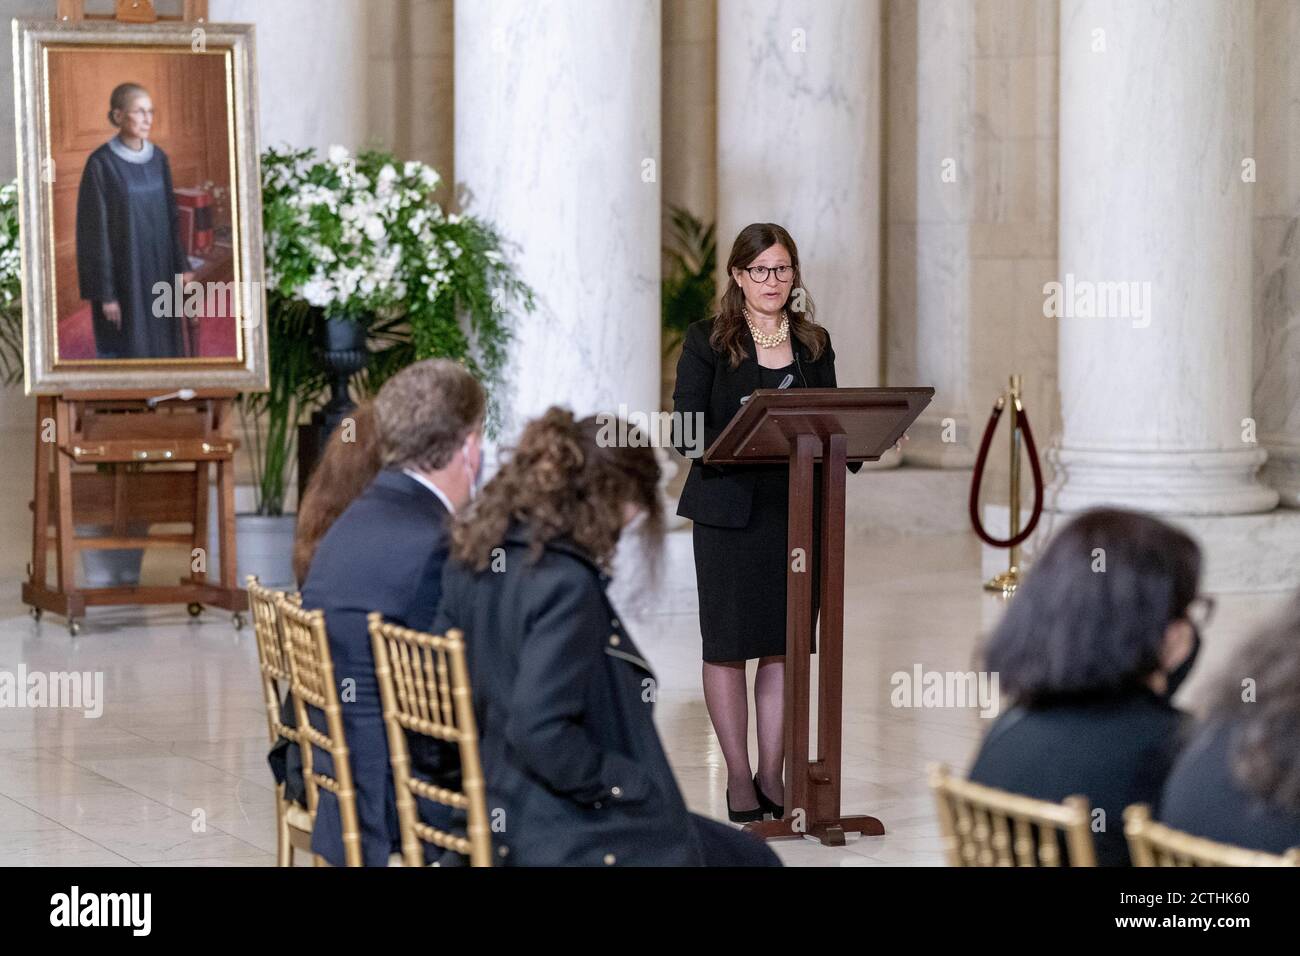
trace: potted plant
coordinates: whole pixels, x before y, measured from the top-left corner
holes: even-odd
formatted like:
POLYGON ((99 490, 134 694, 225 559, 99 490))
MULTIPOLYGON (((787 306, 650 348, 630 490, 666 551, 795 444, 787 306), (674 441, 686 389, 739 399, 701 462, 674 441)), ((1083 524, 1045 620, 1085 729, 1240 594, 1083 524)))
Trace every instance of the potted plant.
MULTIPOLYGON (((668 240, 663 246, 664 262, 661 303, 662 315, 662 386, 661 401, 663 409, 671 409, 676 365, 687 328, 694 322, 710 315, 717 297, 716 279, 717 261, 715 229, 682 207, 669 208, 668 240)), ((665 480, 665 491, 672 497, 679 495, 687 474, 687 462, 676 451, 670 451, 670 461, 677 466, 675 472, 665 480)), ((673 517, 671 523, 674 527, 687 522, 673 517)))
POLYGON ((487 430, 493 434, 501 418, 496 393, 510 335, 512 309, 533 310, 533 295, 506 260, 502 241, 492 226, 471 215, 445 214, 432 196, 441 179, 431 167, 416 161, 399 162, 389 153, 373 150, 355 155, 336 145, 322 158, 313 149, 265 151, 262 165, 271 391, 242 395, 240 405, 255 477, 255 512, 238 518, 241 579, 255 555, 280 562, 265 581, 286 575, 292 550, 293 516, 285 511, 297 424, 330 390, 331 377, 321 358, 327 346, 338 352, 364 350, 364 358, 347 377, 357 394, 373 394, 392 373, 416 360, 437 356, 460 360, 484 383, 489 395, 487 430))
MULTIPOLYGON (((716 298, 717 251, 714 225, 704 222, 684 208, 674 206, 669 209, 670 229, 663 250, 665 261, 662 283, 662 341, 664 358, 675 362, 677 351, 690 324, 710 315, 716 298)), ((665 374, 665 384, 673 382, 674 375, 665 374)))

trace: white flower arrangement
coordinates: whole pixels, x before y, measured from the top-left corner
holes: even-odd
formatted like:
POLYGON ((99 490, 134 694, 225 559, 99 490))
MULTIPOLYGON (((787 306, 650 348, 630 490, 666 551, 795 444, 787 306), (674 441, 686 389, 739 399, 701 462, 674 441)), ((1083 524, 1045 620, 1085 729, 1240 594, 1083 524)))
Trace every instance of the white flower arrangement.
MULTIPOLYGON (((510 315, 502 305, 512 303, 529 312, 533 307, 532 292, 517 278, 503 253, 501 240, 490 225, 464 212, 447 215, 433 197, 442 177, 428 165, 415 160, 401 161, 382 151, 353 152, 337 144, 320 156, 313 150, 267 150, 262 159, 267 288, 281 301, 303 303, 327 315, 350 318, 367 324, 372 346, 380 346, 367 373, 370 388, 406 362, 439 355, 462 361, 489 386, 495 381, 504 361, 510 315)), ((277 371, 273 336, 272 375, 277 371)), ((276 309, 269 317, 275 334, 276 309)), ((496 410, 489 404, 490 425, 496 410)))

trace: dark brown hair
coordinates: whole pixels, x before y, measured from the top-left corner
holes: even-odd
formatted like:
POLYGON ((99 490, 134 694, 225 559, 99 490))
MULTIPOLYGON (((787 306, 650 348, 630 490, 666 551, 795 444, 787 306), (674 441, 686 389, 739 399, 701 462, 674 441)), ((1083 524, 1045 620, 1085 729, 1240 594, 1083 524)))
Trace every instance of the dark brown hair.
POLYGON ((117 85, 110 94, 110 108, 107 115, 110 124, 116 127, 120 126, 114 118, 114 113, 120 110, 125 111, 130 104, 131 100, 140 95, 148 95, 146 88, 134 82, 128 82, 117 85))
POLYGON ((383 385, 375 399, 375 410, 381 442, 382 463, 387 466, 434 471, 445 467, 472 431, 482 427, 486 398, 482 385, 461 365, 448 359, 425 359, 402 369, 383 385))
POLYGON ((789 252, 793 274, 789 289, 792 297, 798 289, 801 294, 800 309, 787 308, 792 338, 808 348, 813 360, 819 359, 828 342, 828 336, 824 328, 815 322, 813 300, 803 284, 798 252, 793 239, 783 227, 774 223, 753 223, 742 229, 734 242, 726 264, 725 287, 713 324, 710 341, 713 350, 728 355, 730 367, 735 369, 745 357, 744 338, 749 335, 743 312, 745 305, 744 292, 734 278, 734 270, 747 268, 756 258, 773 245, 781 245, 789 252))
POLYGON ((1083 512, 1054 536, 1028 572, 983 653, 987 669, 998 672, 1002 688, 1019 704, 1033 705, 1057 700, 1119 696, 1139 689, 1160 666, 1160 654, 1168 624, 1185 616, 1197 592, 1202 557, 1197 543, 1184 532, 1152 516, 1129 510, 1101 508, 1083 512))
POLYGON ((1210 718, 1232 720, 1236 728, 1229 757, 1234 775, 1245 789, 1293 812, 1300 812, 1300 715, 1300 593, 1295 594, 1284 612, 1260 630, 1230 667, 1231 679, 1225 680, 1210 709, 1210 718), (1255 682, 1255 700, 1242 700, 1242 681, 1248 677, 1255 682))
POLYGON ((624 522, 623 506, 630 502, 646 510, 646 530, 653 539, 662 533, 663 516, 658 491, 660 472, 654 451, 639 430, 612 416, 592 416, 579 421, 566 409, 552 407, 528 424, 502 467, 453 526, 451 553, 456 559, 480 572, 490 565, 493 549, 500 545, 513 522, 526 526, 531 546, 531 560, 537 560, 548 542, 562 538, 577 546, 607 571, 615 551, 624 522), (628 436, 625 442, 607 440, 610 435, 628 436))
POLYGON ((380 449, 376 420, 372 403, 367 401, 353 410, 333 432, 320 459, 312 473, 298 508, 293 557, 294 574, 299 583, 304 582, 320 540, 348 506, 370 482, 381 468, 380 449))

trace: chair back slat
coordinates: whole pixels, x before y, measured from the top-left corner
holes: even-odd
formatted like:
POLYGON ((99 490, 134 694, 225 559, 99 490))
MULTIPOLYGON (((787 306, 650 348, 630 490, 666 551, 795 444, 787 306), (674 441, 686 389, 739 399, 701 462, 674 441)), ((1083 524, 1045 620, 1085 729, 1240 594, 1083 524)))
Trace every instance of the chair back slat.
MULTIPOLYGON (((246 582, 258 653, 259 672, 270 740, 273 748, 281 736, 297 746, 300 742, 296 728, 285 724, 283 718, 283 701, 290 691, 290 669, 277 602, 281 598, 300 606, 301 598, 296 593, 291 595, 263 586, 256 575, 247 575, 246 582)), ((297 804, 286 796, 286 781, 276 781, 275 798, 277 834, 277 866, 293 866, 293 847, 310 848, 310 820, 305 825, 297 804)))
POLYGON ((473 866, 491 866, 491 848, 484 784, 463 637, 456 629, 441 637, 385 622, 376 611, 368 616, 383 711, 388 734, 404 860, 408 866, 423 866, 423 843, 466 855, 473 866), (407 732, 454 745, 460 754, 461 790, 452 790, 413 775, 407 732), (462 835, 437 828, 418 818, 416 797, 466 812, 466 834, 462 835))
POLYGON ((1096 861, 1089 823, 1089 804, 1083 797, 1073 796, 1059 804, 1034 799, 955 778, 943 764, 930 767, 930 784, 935 800, 949 866, 1093 867, 1096 861))
POLYGON ((344 732, 341 706, 334 674, 323 613, 318 610, 306 610, 282 595, 276 602, 290 669, 290 688, 293 695, 308 803, 308 811, 314 823, 319 805, 319 790, 324 789, 336 797, 339 805, 345 861, 348 866, 360 866, 362 861, 355 789, 352 781, 351 762, 344 732), (330 754, 332 774, 317 770, 315 752, 317 748, 330 754), (310 720, 310 708, 320 711, 324 718, 324 730, 310 720))
POLYGON ((267 715, 268 731, 272 745, 280 735, 292 741, 297 741, 294 729, 285 725, 281 718, 281 703, 289 685, 289 666, 284 648, 276 601, 282 593, 262 586, 255 575, 247 575, 246 583, 253 620, 263 694, 263 700, 267 715))
POLYGON ((1300 847, 1292 848, 1282 855, 1247 849, 1192 835, 1155 821, 1147 804, 1140 803, 1129 806, 1124 812, 1125 833, 1133 865, 1143 867, 1247 867, 1300 866, 1300 847))

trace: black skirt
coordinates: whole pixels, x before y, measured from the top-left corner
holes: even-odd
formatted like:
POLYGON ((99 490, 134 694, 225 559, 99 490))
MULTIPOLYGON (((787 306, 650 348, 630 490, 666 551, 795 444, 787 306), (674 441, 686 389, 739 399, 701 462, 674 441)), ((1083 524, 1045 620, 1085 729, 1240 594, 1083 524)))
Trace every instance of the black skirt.
MULTIPOLYGON (((788 556, 788 469, 786 465, 758 465, 749 524, 742 528, 727 528, 695 523, 692 529, 704 662, 732 662, 786 654, 786 600, 788 556)), ((820 465, 815 470, 814 550, 806 565, 812 576, 813 622, 817 617, 820 593, 820 465)), ((815 631, 811 650, 816 650, 815 631)))

